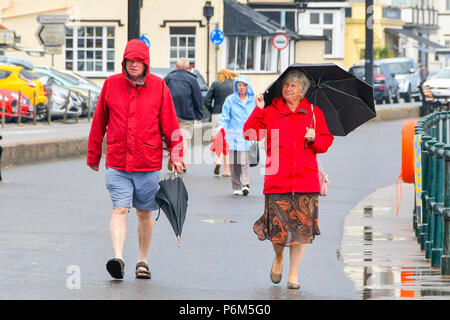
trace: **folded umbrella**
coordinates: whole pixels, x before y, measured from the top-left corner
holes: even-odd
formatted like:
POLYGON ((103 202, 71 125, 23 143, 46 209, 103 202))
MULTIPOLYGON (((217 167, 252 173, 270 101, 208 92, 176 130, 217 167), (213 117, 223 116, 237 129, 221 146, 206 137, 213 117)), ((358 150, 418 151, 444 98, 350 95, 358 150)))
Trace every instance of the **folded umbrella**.
POLYGON ((351 74, 332 63, 326 63, 324 64, 294 64, 288 67, 279 78, 268 87, 264 94, 265 106, 269 106, 274 98, 282 96, 282 82, 287 73, 292 70, 298 70, 304 73, 309 79, 310 83, 310 87, 305 95, 309 102, 321 109, 323 113, 329 129, 330 133, 336 136, 345 136, 354 129, 376 116, 373 94, 373 87, 355 77, 351 74))
POLYGON ((176 177, 159 181, 160 187, 155 197, 156 201, 167 217, 177 237, 177 243, 179 248, 180 246, 182 229, 186 216, 188 201, 188 193, 181 177, 174 176, 176 177))

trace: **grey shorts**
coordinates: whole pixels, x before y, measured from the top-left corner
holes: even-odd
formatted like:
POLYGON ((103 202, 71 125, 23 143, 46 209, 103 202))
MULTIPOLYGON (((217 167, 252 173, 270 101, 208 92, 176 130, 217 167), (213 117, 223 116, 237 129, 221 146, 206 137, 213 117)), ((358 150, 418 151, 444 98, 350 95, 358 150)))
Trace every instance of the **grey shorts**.
POLYGON ((142 172, 128 172, 110 168, 106 168, 105 178, 106 186, 109 191, 111 199, 113 204, 113 208, 122 207, 130 208, 130 205, 138 210, 151 211, 159 209, 159 207, 155 200, 155 196, 159 188, 160 171, 142 172))

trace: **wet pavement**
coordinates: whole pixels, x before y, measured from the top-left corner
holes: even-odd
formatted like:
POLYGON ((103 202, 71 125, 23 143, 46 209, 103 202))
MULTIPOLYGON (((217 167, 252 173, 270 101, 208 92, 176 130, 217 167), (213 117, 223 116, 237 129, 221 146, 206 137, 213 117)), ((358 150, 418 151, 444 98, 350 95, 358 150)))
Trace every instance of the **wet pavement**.
POLYGON ((346 217, 344 223, 344 231, 341 248, 338 252, 338 257, 344 264, 345 273, 355 282, 355 292, 365 300, 374 299, 412 299, 423 300, 450 299, 450 278, 442 277, 440 273, 440 268, 432 267, 430 261, 425 258, 425 254, 421 250, 412 225, 413 195, 414 190, 412 184, 402 184, 402 200, 397 217, 396 210, 396 192, 395 185, 378 189, 356 205, 346 217))
POLYGON ((86 167, 85 158, 10 168, 2 172, 5 180, 0 186, 0 267, 1 299, 220 299, 243 300, 253 299, 292 300, 343 299, 347 300, 412 298, 406 295, 414 295, 415 299, 446 299, 450 284, 439 276, 439 270, 431 269, 415 240, 412 225, 411 191, 404 184, 402 205, 399 217, 395 217, 395 190, 393 186, 401 164, 400 137, 402 121, 382 122, 375 121, 359 128, 346 137, 337 137, 330 151, 320 158, 331 180, 328 196, 319 198, 319 220, 321 235, 308 247, 300 269, 301 291, 287 290, 285 279, 277 286, 269 281, 269 271, 274 255, 269 241, 259 242, 252 231, 253 224, 262 214, 264 203, 261 165, 251 169, 251 192, 249 197, 233 197, 229 178, 213 177, 213 159, 202 159, 201 154, 212 156, 206 145, 200 153, 200 162, 188 165, 188 173, 183 179, 189 191, 190 200, 180 248, 176 247, 176 239, 164 215, 156 222, 149 259, 153 277, 148 283, 134 279, 134 264, 137 257, 136 222, 134 210, 130 213, 125 252, 126 273, 124 281, 111 280, 104 267, 112 252, 109 234, 111 204, 104 182, 104 160, 98 174, 86 167), (72 281, 77 274, 79 287, 72 281), (372 213, 363 210, 369 206, 373 208, 372 213))

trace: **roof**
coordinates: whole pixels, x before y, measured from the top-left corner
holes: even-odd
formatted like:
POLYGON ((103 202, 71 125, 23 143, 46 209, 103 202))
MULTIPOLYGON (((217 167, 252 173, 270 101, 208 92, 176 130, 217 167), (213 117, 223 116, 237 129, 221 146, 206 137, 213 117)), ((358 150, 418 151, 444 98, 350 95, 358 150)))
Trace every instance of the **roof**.
POLYGON ((422 37, 415 33, 409 30, 404 29, 386 28, 385 31, 389 33, 394 33, 403 35, 407 37, 409 37, 424 45, 435 48, 444 48, 444 46, 434 42, 422 37))
POLYGON ((300 40, 301 36, 287 29, 280 28, 282 27, 265 16, 246 5, 241 4, 234 0, 224 0, 224 34, 227 36, 250 36, 273 35, 282 32, 287 34, 289 38, 300 40))

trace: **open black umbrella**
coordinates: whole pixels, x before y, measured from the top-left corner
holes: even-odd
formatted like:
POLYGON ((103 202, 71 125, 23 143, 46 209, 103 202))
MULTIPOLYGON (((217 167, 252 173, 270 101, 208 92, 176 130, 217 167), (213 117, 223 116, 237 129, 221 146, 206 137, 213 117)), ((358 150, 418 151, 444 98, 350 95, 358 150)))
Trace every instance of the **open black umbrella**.
POLYGON ((269 106, 273 99, 282 95, 282 82, 287 73, 292 70, 298 70, 304 73, 309 79, 311 84, 306 94, 309 101, 320 108, 324 114, 330 133, 336 136, 344 136, 359 126, 376 116, 372 87, 336 65, 332 63, 326 63, 324 64, 294 64, 288 67, 279 78, 268 87, 264 94, 265 106, 269 106))
MULTIPOLYGON (((188 200, 188 193, 182 179, 176 176, 175 178, 168 178, 159 182, 160 187, 155 197, 156 201, 167 217, 177 237, 178 248, 180 245, 182 229, 186 216, 188 200)), ((157 219, 159 218, 159 214, 157 219)))

